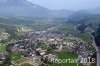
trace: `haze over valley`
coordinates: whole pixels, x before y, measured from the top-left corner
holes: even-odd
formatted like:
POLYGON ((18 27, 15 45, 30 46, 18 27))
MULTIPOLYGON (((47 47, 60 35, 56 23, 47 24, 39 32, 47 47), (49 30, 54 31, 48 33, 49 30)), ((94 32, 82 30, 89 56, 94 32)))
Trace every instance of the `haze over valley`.
POLYGON ((98 63, 100 60, 100 53, 99 55, 100 49, 100 7, 99 0, 91 0, 93 1, 87 0, 74 0, 76 1, 70 0, 0 0, 0 66, 78 66, 87 66, 87 64, 89 65, 94 64, 94 66, 100 66, 100 63, 98 63), (93 56, 97 53, 98 58, 97 58, 93 56), (93 61, 91 61, 92 56, 94 57, 93 61), (86 60, 81 60, 84 59, 86 60), (95 62, 98 61, 97 63, 95 62))

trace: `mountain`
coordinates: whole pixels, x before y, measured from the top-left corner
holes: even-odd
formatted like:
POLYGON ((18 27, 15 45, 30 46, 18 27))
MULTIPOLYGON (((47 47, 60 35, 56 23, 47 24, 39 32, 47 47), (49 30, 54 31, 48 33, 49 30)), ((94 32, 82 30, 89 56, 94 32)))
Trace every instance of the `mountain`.
POLYGON ((75 11, 67 10, 55 10, 51 11, 51 13, 53 17, 57 17, 60 18, 58 17, 66 18, 64 17, 68 17, 75 11))
POLYGON ((78 10, 80 11, 73 12, 70 16, 70 18, 80 18, 87 17, 91 15, 91 12, 86 10, 78 10))
POLYGON ((32 3, 27 1, 28 0, 0 0, 0 15, 3 16, 12 16, 12 17, 16 16, 14 17, 19 16, 17 17, 21 16, 28 17, 33 17, 38 18, 36 17, 41 18, 57 17, 67 17, 71 14, 69 13, 73 13, 67 10, 60 10, 58 11, 50 10, 46 8, 32 3))
POLYGON ((35 22, 32 20, 22 19, 11 17, 4 17, 0 16, 0 24, 7 24, 11 25, 18 24, 31 24, 35 22))
POLYGON ((92 13, 95 14, 100 14, 100 7, 96 7, 98 8, 92 10, 92 13))
POLYGON ((25 0, 3 0, 1 1, 0 2, 0 14, 6 16, 4 15, 9 16, 9 15, 12 16, 26 16, 39 17, 45 17, 49 16, 49 10, 46 8, 40 6, 32 3, 25 0))

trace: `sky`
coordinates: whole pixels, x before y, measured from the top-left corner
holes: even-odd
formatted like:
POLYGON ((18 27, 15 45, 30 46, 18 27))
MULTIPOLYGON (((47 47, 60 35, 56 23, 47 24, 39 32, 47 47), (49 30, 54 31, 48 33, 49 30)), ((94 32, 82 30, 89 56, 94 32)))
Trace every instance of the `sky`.
POLYGON ((91 10, 89 9, 94 9, 98 7, 100 7, 100 0, 27 0, 35 4, 40 5, 46 8, 53 10, 60 10, 64 9, 69 10, 89 10, 87 9, 91 10))

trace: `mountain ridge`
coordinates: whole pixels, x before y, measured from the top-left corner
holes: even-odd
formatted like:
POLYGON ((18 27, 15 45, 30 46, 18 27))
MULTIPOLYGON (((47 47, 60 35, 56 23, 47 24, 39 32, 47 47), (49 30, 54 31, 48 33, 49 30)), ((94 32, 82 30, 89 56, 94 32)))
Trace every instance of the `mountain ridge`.
POLYGON ((0 15, 5 16, 16 16, 14 17, 19 16, 24 16, 28 17, 29 15, 29 17, 42 18, 40 17, 44 18, 48 18, 59 17, 57 18, 62 17, 68 17, 72 12, 67 11, 69 10, 64 11, 66 10, 57 10, 59 11, 50 10, 46 8, 32 3, 27 1, 28 0, 2 0, 0 3, 0 15))
POLYGON ((92 10, 81 10, 77 11, 65 10, 51 10, 36 4, 32 3, 33 2, 29 2, 26 0, 0 0, 0 16, 15 17, 24 17, 39 18, 63 18, 74 17, 78 16, 78 17, 82 16, 86 16, 92 14, 100 14, 100 11, 99 13, 100 8, 99 8, 92 10))

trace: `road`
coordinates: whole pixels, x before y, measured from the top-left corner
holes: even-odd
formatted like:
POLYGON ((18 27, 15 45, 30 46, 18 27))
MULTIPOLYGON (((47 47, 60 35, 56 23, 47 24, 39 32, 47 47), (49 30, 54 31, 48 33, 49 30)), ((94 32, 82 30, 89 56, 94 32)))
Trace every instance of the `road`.
POLYGON ((97 66, 100 66, 100 47, 96 46, 96 44, 93 36, 91 35, 93 42, 93 46, 95 47, 97 55, 97 66))

